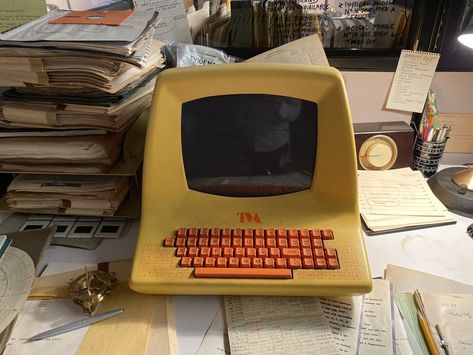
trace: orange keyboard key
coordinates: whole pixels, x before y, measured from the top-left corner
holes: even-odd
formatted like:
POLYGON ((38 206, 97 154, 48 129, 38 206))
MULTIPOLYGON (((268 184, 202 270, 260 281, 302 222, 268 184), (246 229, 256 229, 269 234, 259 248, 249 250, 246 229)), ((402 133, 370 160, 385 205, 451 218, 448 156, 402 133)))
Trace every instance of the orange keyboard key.
POLYGON ((301 254, 299 249, 289 248, 282 248, 281 251, 281 256, 285 258, 296 257, 301 257, 301 254))
POLYGON ((301 251, 301 256, 304 258, 312 258, 312 252, 310 248, 302 248, 301 251))
POLYGON ((245 228, 243 232, 243 237, 249 237, 253 238, 253 229, 251 228, 245 228))
POLYGON ((266 258, 265 260, 264 258, 264 267, 267 268, 273 268, 275 267, 275 263, 274 259, 270 258, 266 258))
POLYGON ((200 256, 205 257, 203 258, 208 257, 209 257, 211 252, 211 251, 210 247, 201 247, 200 250, 200 256))
POLYGON ((260 237, 256 237, 254 240, 254 246, 257 248, 265 247, 265 242, 264 238, 260 237))
POLYGON ((326 250, 325 248, 325 253, 326 257, 331 258, 337 258, 337 252, 335 248, 327 248, 326 250))
POLYGON ((325 254, 324 249, 320 248, 315 248, 317 249, 313 249, 313 254, 314 258, 325 258, 325 254))
POLYGON ((302 262, 300 258, 289 258, 287 262, 289 268, 293 269, 297 269, 302 268, 302 262))
POLYGON ((255 228, 254 234, 255 238, 264 238, 264 229, 262 228, 257 228, 256 230, 255 228))
POLYGON ((227 247, 223 248, 223 256, 229 258, 229 257, 233 257, 234 249, 230 247, 227 247))
POLYGON ((249 248, 254 246, 254 240, 251 236, 251 238, 244 238, 243 241, 243 245, 245 248, 249 248))
POLYGON ((309 239, 310 237, 309 230, 307 229, 302 229, 300 230, 299 231, 299 237, 301 240, 305 239, 309 239))
POLYGON ((230 247, 231 245, 231 238, 229 237, 223 237, 222 239, 221 237, 220 244, 221 242, 221 247, 230 247))
POLYGON ((193 267, 203 267, 204 265, 204 258, 202 257, 195 257, 193 261, 193 267))
POLYGON ((234 253, 235 257, 240 258, 247 256, 246 255, 246 251, 245 249, 241 247, 238 247, 234 249, 234 253))
POLYGON ((190 247, 189 246, 187 255, 190 257, 194 257, 198 256, 199 252, 199 248, 195 247, 190 247))
MULTIPOLYGON (((209 228, 200 228, 198 232, 198 236, 201 237, 209 237, 209 234, 211 234, 211 230, 210 232, 209 228)), ((216 229, 216 235, 211 235, 214 236, 219 236, 219 230, 218 228, 212 228, 212 232, 213 231, 216 229)))
POLYGON ((299 248, 300 246, 299 241, 300 240, 292 238, 294 239, 289 239, 289 247, 292 248, 299 248))
POLYGON ((280 228, 276 230, 276 236, 279 237, 283 237, 285 238, 287 236, 286 231, 286 229, 280 228))
POLYGON ((327 263, 327 268, 330 269, 338 269, 340 268, 338 260, 335 258, 328 258, 326 259, 327 263))
POLYGON ((228 259, 228 267, 233 268, 235 268, 239 266, 239 259, 235 257, 232 257, 228 259))
POLYGON ((243 238, 242 238, 236 237, 238 238, 233 238, 232 241, 232 247, 242 247, 243 245, 243 238))
POLYGON ((310 239, 300 239, 300 244, 301 248, 311 248, 312 245, 311 244, 310 239))
POLYGON ((251 259, 255 258, 257 256, 256 253, 256 248, 247 248, 246 251, 246 257, 250 258, 251 259))
POLYGON ((173 247, 175 243, 175 238, 171 237, 166 237, 164 240, 164 247, 173 247))
POLYGON ((289 229, 287 234, 290 240, 291 239, 298 239, 299 235, 298 230, 296 229, 289 229))
POLYGON ((187 233, 187 230, 188 229, 180 227, 182 228, 178 228, 176 235, 178 237, 186 237, 187 233))
POLYGON ((187 248, 183 247, 178 247, 176 251, 176 256, 179 257, 183 257, 187 255, 187 248))
POLYGON ((270 228, 266 229, 266 237, 269 238, 274 238, 276 236, 275 231, 273 228, 270 228))
POLYGON ((277 240, 277 244, 279 248, 288 248, 288 243, 286 238, 278 238, 277 240))
POLYGON ((213 267, 215 266, 216 258, 212 257, 206 257, 204 260, 204 267, 213 267))
POLYGON ((210 237, 220 237, 220 228, 211 228, 210 231, 210 237))
POLYGON ((222 250, 220 247, 213 247, 211 250, 211 256, 213 257, 217 257, 221 256, 222 250))
POLYGON ((263 266, 263 259, 259 258, 253 258, 252 261, 252 267, 255 268, 262 268, 263 266))
POLYGON ((232 233, 232 229, 230 228, 225 228, 221 230, 221 237, 231 237, 232 233))
POLYGON ((222 268, 226 267, 227 265, 227 258, 223 257, 218 257, 216 261, 216 266, 222 268))
POLYGON ((311 237, 316 238, 321 238, 322 234, 321 236, 321 231, 318 229, 313 229, 309 230, 309 233, 311 237))
POLYGON ((188 247, 193 247, 197 246, 197 241, 199 240, 195 237, 190 237, 187 239, 187 243, 186 243, 188 247))
POLYGON ((199 247, 208 246, 209 242, 209 238, 205 238, 201 237, 198 240, 198 245, 199 247))
POLYGON ((321 239, 314 239, 313 238, 312 243, 313 248, 322 248, 324 247, 323 242, 321 239))
POLYGON ((266 241, 266 246, 269 248, 273 248, 277 247, 276 238, 267 238, 266 241))
POLYGON ((188 237, 198 237, 198 229, 196 228, 189 228, 187 234, 188 237))
POLYGON ((282 258, 277 258, 276 261, 276 267, 280 269, 283 268, 283 269, 287 268, 287 264, 286 259, 282 258))
POLYGON ((254 278, 277 279, 292 279, 292 273, 291 269, 282 269, 260 268, 248 268, 244 269, 240 268, 195 268, 194 275, 197 278, 254 278))
POLYGON ((234 228, 232 231, 232 236, 237 237, 243 237, 243 232, 241 228, 234 228))
POLYGON ((268 254, 268 249, 266 248, 258 248, 257 251, 257 256, 264 259, 268 257, 269 253, 268 254))
POLYGON ((220 238, 218 237, 211 237, 209 241, 209 246, 212 247, 216 247, 220 246, 220 238))
POLYGON ((182 237, 177 237, 176 239, 175 246, 178 247, 184 247, 186 244, 186 240, 187 242, 186 238, 182 237))
POLYGON ((280 250, 277 248, 270 248, 269 251, 269 256, 272 258, 279 258, 280 256, 280 250))
POLYGON ((251 266, 251 259, 246 257, 242 257, 244 258, 241 258, 240 263, 240 267, 243 268, 250 268, 251 266))
POLYGON ((313 269, 314 267, 314 260, 311 258, 303 258, 302 261, 303 268, 308 269, 313 269))
POLYGON ((333 231, 330 229, 323 229, 321 235, 322 233, 322 239, 326 240, 329 239, 334 239, 333 231))
POLYGON ((315 265, 316 269, 326 269, 327 267, 326 260, 321 258, 316 258, 315 261, 315 265))
POLYGON ((191 257, 182 257, 180 262, 180 266, 183 267, 191 267, 192 259, 191 257))

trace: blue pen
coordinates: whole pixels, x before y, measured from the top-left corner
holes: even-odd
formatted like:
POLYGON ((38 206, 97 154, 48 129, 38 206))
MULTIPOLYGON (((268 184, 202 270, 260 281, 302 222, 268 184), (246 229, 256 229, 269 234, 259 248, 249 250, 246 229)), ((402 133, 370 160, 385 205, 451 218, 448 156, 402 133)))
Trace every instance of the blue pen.
POLYGON ((110 318, 118 315, 124 312, 124 309, 118 309, 96 315, 66 324, 49 330, 38 334, 28 339, 28 341, 33 341, 40 340, 60 334, 84 327, 93 324, 110 318))

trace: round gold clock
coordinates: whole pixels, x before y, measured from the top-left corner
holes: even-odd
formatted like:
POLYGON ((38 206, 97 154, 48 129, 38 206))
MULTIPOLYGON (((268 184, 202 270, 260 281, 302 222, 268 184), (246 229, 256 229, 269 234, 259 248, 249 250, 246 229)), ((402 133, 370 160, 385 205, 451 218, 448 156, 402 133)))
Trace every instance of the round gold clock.
POLYGON ((393 139, 385 135, 374 135, 366 140, 361 146, 358 154, 360 165, 366 170, 386 170, 392 167, 396 161, 398 153, 397 146, 393 139))

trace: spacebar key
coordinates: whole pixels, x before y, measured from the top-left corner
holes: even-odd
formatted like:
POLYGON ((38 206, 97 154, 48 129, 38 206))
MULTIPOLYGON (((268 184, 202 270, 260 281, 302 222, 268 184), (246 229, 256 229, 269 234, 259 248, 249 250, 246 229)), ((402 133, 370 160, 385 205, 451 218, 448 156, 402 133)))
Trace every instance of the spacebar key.
POLYGON ((292 269, 280 269, 258 268, 227 268, 205 267, 196 267, 193 275, 197 278, 248 278, 281 279, 292 279, 292 269))

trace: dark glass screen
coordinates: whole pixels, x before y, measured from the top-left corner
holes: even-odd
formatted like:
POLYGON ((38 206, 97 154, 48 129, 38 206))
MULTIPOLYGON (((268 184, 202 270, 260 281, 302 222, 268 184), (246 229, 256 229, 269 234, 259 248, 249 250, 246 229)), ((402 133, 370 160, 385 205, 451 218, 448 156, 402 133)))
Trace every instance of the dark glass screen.
POLYGON ((310 189, 315 165, 317 134, 317 105, 309 101, 282 96, 257 94, 239 94, 207 97, 187 102, 182 105, 182 142, 183 160, 187 182, 189 189, 224 196, 241 197, 246 196, 253 197, 278 195, 310 189))

